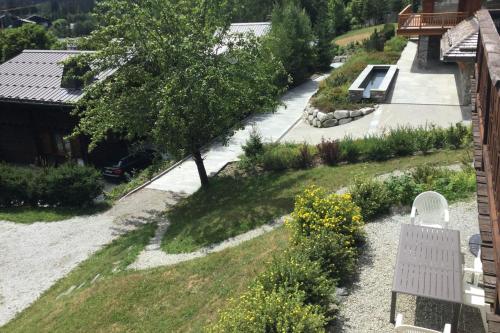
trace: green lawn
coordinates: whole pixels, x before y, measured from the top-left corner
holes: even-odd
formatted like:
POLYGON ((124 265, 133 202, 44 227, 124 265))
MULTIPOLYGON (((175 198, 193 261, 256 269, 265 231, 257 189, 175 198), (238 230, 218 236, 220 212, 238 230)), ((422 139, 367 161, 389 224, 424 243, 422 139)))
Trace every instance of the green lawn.
MULTIPOLYGON (((144 247, 154 233, 155 225, 147 225, 122 237, 94 255, 44 293, 36 302, 0 330, 2 332, 199 332, 206 324, 216 319, 218 311, 227 305, 230 298, 239 296, 265 267, 274 254, 284 250, 288 244, 288 234, 285 228, 281 228, 236 247, 195 260, 168 267, 136 272, 124 270, 144 247), (84 285, 66 296, 57 297, 73 286, 79 286, 84 285), (95 284, 89 283, 98 273, 100 277, 95 284), (116 266, 119 270, 112 273, 116 266)), ((176 213, 187 212, 190 204, 195 220, 181 228, 175 223, 172 230, 187 231, 205 230, 207 238, 226 238, 228 234, 241 231, 238 212, 248 221, 244 228, 253 228, 252 223, 266 223, 271 216, 290 212, 294 195, 308 184, 318 184, 332 190, 349 183, 356 176, 371 176, 427 163, 450 164, 460 161, 465 151, 443 151, 432 155, 396 159, 382 163, 359 164, 330 168, 324 167, 308 170, 263 175, 246 179, 223 178, 214 180, 211 190, 197 193, 192 199, 186 200, 176 213), (210 228, 215 228, 225 235, 217 236, 210 228), (206 222, 209 226, 199 225, 206 222)), ((205 243, 201 238, 190 237, 200 243, 205 243)))
POLYGON ((29 308, 8 324, 0 329, 3 332, 21 332, 25 333, 60 332, 200 332, 205 325, 216 318, 219 309, 225 306, 230 298, 240 295, 263 269, 274 253, 285 248, 288 243, 288 236, 285 229, 281 228, 231 249, 202 258, 171 267, 139 272, 129 271, 114 273, 110 272, 117 262, 119 267, 124 267, 129 264, 154 232, 154 226, 147 226, 121 238, 89 259, 54 286, 29 308), (55 298, 72 286, 79 286, 83 281, 87 284, 68 295, 57 299, 55 298), (94 284, 88 284, 98 273, 102 277, 94 284))
MULTIPOLYGON (((376 28, 380 32, 383 28, 384 24, 380 24, 382 25, 373 26, 360 29, 352 30, 342 35, 338 36, 334 39, 335 44, 341 46, 345 46, 351 43, 356 42, 360 42, 366 39, 368 39, 376 28)), ((394 23, 395 27, 398 24, 394 23)))
POLYGON ((104 211, 109 208, 109 204, 105 203, 101 203, 91 207, 85 208, 47 208, 39 207, 41 208, 23 207, 0 208, 0 221, 8 221, 28 224, 36 222, 53 222, 68 219, 76 216, 91 215, 104 211))
POLYGON ((267 223, 278 217, 291 212, 295 196, 306 187, 313 184, 320 185, 332 191, 348 185, 352 182, 353 178, 362 176, 371 177, 388 172, 410 168, 414 166, 432 163, 445 165, 459 162, 466 152, 460 151, 442 151, 426 156, 417 156, 395 159, 385 162, 378 163, 372 162, 331 167, 323 166, 311 169, 278 173, 267 173, 254 177, 241 178, 225 177, 212 179, 211 187, 206 190, 201 190, 184 200, 171 211, 168 216, 172 223, 162 242, 162 248, 169 253, 189 252, 204 246, 210 245, 240 234, 267 223))

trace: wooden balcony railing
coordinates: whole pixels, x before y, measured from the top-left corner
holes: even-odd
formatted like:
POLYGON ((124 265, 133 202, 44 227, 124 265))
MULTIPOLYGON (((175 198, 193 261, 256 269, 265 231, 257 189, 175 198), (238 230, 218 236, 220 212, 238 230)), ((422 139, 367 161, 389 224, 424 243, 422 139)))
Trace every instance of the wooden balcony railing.
POLYGON ((468 13, 462 12, 427 13, 412 13, 411 5, 405 8, 399 15, 398 20, 398 32, 401 34, 414 34, 419 35, 428 33, 432 35, 437 34, 442 34, 446 30, 455 26, 468 17, 468 13))

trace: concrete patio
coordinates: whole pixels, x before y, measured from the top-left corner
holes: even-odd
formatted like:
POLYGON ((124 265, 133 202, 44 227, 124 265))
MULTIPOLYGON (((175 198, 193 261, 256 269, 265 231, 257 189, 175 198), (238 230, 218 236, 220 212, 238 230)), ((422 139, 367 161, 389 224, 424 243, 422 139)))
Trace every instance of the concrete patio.
POLYGON ((460 105, 460 96, 457 88, 458 76, 458 69, 456 65, 440 63, 431 64, 427 70, 416 69, 415 59, 417 50, 416 43, 410 41, 397 64, 399 71, 393 90, 386 103, 379 105, 377 111, 356 121, 340 126, 329 128, 315 128, 301 121, 291 130, 285 136, 281 141, 294 142, 307 142, 313 144, 319 143, 323 139, 340 139, 346 136, 357 138, 363 137, 367 134, 380 133, 388 129, 406 125, 415 126, 423 126, 427 124, 433 124, 445 127, 458 122, 470 122, 471 116, 470 106, 460 105))

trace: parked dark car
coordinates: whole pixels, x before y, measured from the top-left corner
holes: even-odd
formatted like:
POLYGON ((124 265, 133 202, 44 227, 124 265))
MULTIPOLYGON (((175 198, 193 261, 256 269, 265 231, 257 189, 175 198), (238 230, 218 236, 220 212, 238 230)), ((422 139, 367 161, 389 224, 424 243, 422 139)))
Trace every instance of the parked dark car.
POLYGON ((103 171, 103 175, 106 179, 114 181, 121 181, 128 180, 131 176, 133 172, 142 170, 146 168, 152 164, 155 157, 156 151, 150 149, 146 149, 132 154, 125 157, 121 159, 114 165, 109 167, 105 167, 103 171))

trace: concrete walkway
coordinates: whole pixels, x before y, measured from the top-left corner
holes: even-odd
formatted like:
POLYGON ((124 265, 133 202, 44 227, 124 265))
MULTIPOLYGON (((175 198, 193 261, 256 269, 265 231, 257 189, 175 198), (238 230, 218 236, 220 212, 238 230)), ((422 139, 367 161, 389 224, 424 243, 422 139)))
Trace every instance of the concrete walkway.
POLYGON ((416 69, 415 60, 417 48, 415 42, 409 42, 397 64, 399 71, 392 93, 386 104, 379 105, 376 112, 351 123, 331 128, 315 128, 301 121, 285 135, 282 141, 293 142, 306 142, 317 145, 323 139, 341 139, 348 135, 354 138, 361 138, 366 135, 380 133, 388 129, 406 125, 413 126, 424 126, 430 124, 445 127, 458 122, 469 122, 471 116, 470 107, 460 105, 457 84, 458 67, 453 64, 435 63, 426 70, 416 69))
MULTIPOLYGON (((277 140, 283 136, 301 117, 304 109, 312 96, 317 90, 319 82, 327 76, 323 76, 313 80, 309 81, 291 90, 283 96, 282 100, 285 105, 278 108, 277 113, 260 115, 251 118, 244 129, 237 131, 226 146, 219 144, 214 144, 203 154, 205 161, 205 166, 209 176, 217 173, 228 163, 237 160, 238 156, 242 154, 242 146, 248 139, 253 126, 255 126, 263 137, 266 142, 272 142, 277 140)), ((195 193, 201 186, 196 166, 193 159, 189 159, 178 166, 146 187, 152 189, 171 192, 185 195, 195 193)))

